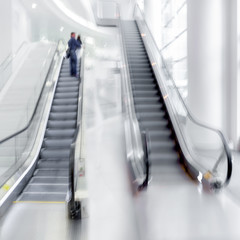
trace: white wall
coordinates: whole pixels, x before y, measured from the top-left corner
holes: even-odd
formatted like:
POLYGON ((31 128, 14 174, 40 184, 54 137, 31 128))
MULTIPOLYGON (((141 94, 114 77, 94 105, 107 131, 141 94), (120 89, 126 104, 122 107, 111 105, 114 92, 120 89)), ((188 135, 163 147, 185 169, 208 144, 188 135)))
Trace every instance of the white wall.
POLYGON ((15 52, 21 44, 22 42, 31 40, 30 39, 30 19, 27 14, 26 10, 23 8, 19 2, 20 1, 14 1, 14 4, 12 4, 12 28, 11 26, 12 32, 12 46, 13 52, 15 52))
POLYGON ((233 146, 236 150, 238 145, 239 131, 238 129, 239 125, 239 119, 238 115, 239 111, 239 107, 237 103, 238 96, 238 84, 237 77, 238 73, 237 66, 238 34, 237 23, 238 22, 237 15, 237 10, 238 0, 229 0, 223 2, 224 13, 223 17, 224 21, 224 26, 223 24, 224 32, 222 38, 223 38, 225 47, 223 53, 224 62, 223 63, 223 69, 224 73, 223 78, 224 78, 223 85, 223 128, 228 138, 231 142, 233 146))
POLYGON ((144 8, 145 18, 147 23, 156 42, 160 49, 161 45, 162 34, 161 31, 161 11, 162 1, 156 0, 145 0, 144 3, 144 8))
POLYGON ((12 33, 11 29, 12 21, 12 13, 11 9, 12 5, 10 0, 6 1, 0 1, 0 14, 1 18, 0 25, 1 36, 0 41, 0 64, 2 63, 7 56, 11 53, 12 49, 12 33))
POLYGON ((24 41, 28 41, 29 39, 30 26, 30 22, 27 14, 25 10, 17 0, 10 0, 6 1, 0 1, 0 14, 1 18, 0 25, 1 34, 0 43, 0 63, 5 60, 8 55, 15 52, 21 44, 24 41))
POLYGON ((222 130, 234 149, 238 149, 239 129, 239 113, 238 94, 237 65, 237 53, 238 49, 237 38, 237 0, 214 0, 210 1, 206 0, 188 0, 188 69, 189 91, 188 103, 191 110, 197 118, 204 122, 222 130))

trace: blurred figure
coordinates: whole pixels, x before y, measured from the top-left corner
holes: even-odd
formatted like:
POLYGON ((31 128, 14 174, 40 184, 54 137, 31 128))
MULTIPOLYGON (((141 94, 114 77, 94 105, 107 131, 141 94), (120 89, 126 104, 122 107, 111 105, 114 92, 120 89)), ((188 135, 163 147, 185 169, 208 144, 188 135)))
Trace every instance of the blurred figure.
POLYGON ((75 76, 76 78, 77 74, 77 59, 76 50, 81 47, 80 43, 75 38, 75 32, 72 32, 71 34, 71 38, 68 42, 68 46, 70 50, 70 68, 71 76, 75 76))
POLYGON ((80 35, 78 35, 77 38, 77 40, 80 44, 80 48, 77 49, 77 54, 76 52, 77 58, 78 59, 80 59, 81 55, 81 51, 82 43, 80 35))

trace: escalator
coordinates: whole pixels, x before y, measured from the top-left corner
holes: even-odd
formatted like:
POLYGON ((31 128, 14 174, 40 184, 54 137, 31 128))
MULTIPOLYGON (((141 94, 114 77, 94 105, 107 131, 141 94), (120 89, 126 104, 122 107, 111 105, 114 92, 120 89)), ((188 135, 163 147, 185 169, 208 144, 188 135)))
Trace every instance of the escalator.
MULTIPOLYGON (((151 174, 154 179, 157 179, 167 177, 169 172, 175 173, 180 169, 177 164, 180 160, 180 156, 178 152, 175 138, 166 108, 164 104, 164 100, 159 88, 156 77, 155 76, 142 39, 136 23, 135 21, 122 21, 122 31, 123 39, 126 49, 132 92, 135 108, 136 116, 138 120, 141 132, 146 132, 148 136, 149 150, 149 161, 151 164, 151 174)), ((169 177, 172 178, 171 173, 169 177)))
POLYGON ((62 65, 51 109, 48 120, 43 142, 41 148, 36 167, 32 177, 20 196, 19 195, 18 201, 65 201, 69 180, 69 164, 70 148, 75 132, 77 125, 78 102, 79 92, 79 79, 75 77, 70 77, 69 60, 64 59, 62 65))

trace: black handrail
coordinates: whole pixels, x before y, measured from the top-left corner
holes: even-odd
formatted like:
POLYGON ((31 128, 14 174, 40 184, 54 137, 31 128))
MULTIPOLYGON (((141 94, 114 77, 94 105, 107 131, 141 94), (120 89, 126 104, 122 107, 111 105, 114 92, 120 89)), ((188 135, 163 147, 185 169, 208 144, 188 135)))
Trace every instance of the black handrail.
MULTIPOLYGON (((121 16, 120 12, 119 3, 118 3, 114 1, 101 1, 99 2, 106 3, 114 3, 116 6, 117 19, 107 19, 105 22, 104 19, 99 18, 96 13, 96 9, 94 9, 94 14, 97 25, 106 27, 109 26, 114 26, 119 28, 123 47, 123 54, 124 60, 127 66, 129 66, 127 58, 126 59, 127 53, 123 36, 122 35, 122 31, 121 16)), ((149 179, 149 167, 150 169, 149 157, 148 157, 150 153, 149 143, 149 139, 148 134, 145 133, 147 132, 142 132, 142 134, 140 128, 139 130, 142 135, 142 142, 144 153, 143 159, 145 167, 145 178, 143 182, 143 183, 138 186, 138 190, 141 190, 147 187, 149 179)), ((127 71, 128 79, 129 77, 129 71, 127 71)))
POLYGON ((76 143, 80 129, 82 125, 83 109, 83 100, 84 80, 84 62, 85 58, 84 53, 80 59, 80 70, 79 87, 80 85, 79 92, 79 98, 81 95, 81 104, 78 104, 77 125, 70 149, 69 164, 69 172, 68 203, 68 207, 69 217, 73 219, 80 218, 81 216, 81 205, 80 201, 75 201, 75 192, 76 188, 75 179, 75 159, 76 143))
MULTIPOLYGON (((187 114, 187 115, 192 122, 201 127, 205 128, 214 132, 219 136, 223 144, 225 152, 226 152, 228 167, 227 171, 227 175, 225 181, 223 185, 226 186, 229 182, 231 178, 232 174, 232 157, 230 149, 226 140, 223 134, 220 130, 213 128, 202 123, 201 123, 193 117, 185 103, 185 102, 182 97, 182 96, 178 90, 178 89, 172 76, 169 72, 166 64, 161 52, 163 49, 159 50, 158 51, 158 52, 161 57, 162 62, 164 66, 166 73, 168 76, 168 77, 172 82, 174 88, 175 88, 179 98, 183 105, 186 110, 187 114)), ((158 46, 150 30, 145 20, 144 23, 146 26, 153 42, 157 49, 158 49, 157 46, 158 46)), ((143 14, 141 10, 138 5, 137 3, 135 6, 135 11, 134 9, 135 12, 137 7, 139 11, 143 17, 143 14)))
MULTIPOLYGON (((143 162, 145 169, 145 179, 144 179, 142 184, 139 185, 138 190, 142 190, 143 189, 148 185, 149 173, 150 164, 149 163, 149 159, 148 157, 150 152, 149 149, 149 144, 148 146, 149 140, 146 138, 148 138, 148 134, 146 135, 145 133, 145 136, 143 131, 142 133, 140 127, 139 130, 139 131, 142 136, 142 143, 144 154, 143 158, 143 162), (148 150, 146 152, 146 146, 148 150), (146 137, 143 137, 144 136, 146 137)), ((123 55, 124 61, 126 66, 128 66, 128 70, 126 71, 127 75, 127 78, 130 79, 131 66, 129 65, 127 57, 127 53, 125 41, 123 37, 123 34, 121 33, 121 38, 122 43, 123 47, 123 55)), ((121 21, 119 21, 119 25, 120 31, 121 32, 122 32, 122 26, 121 21)), ((135 109, 133 109, 134 116, 135 115, 135 109)), ((136 120, 136 121, 138 125, 137 117, 136 120)), ((132 121, 136 119, 131 119, 132 121)), ((139 125, 137 126, 139 127, 139 125)), ((131 89, 131 86, 130 87, 131 89)))
POLYGON ((149 137, 148 132, 144 131, 142 133, 142 142, 144 154, 145 173, 145 178, 143 182, 138 188, 139 192, 140 191, 144 189, 148 186, 149 181, 150 169, 149 154, 150 156, 150 145, 149 147, 150 142, 150 138, 149 137))
MULTIPOLYGON (((8 60, 9 62, 13 61, 13 60, 18 53, 21 49, 27 42, 26 41, 22 42, 22 44, 18 47, 17 51, 13 54, 12 53, 8 55, 5 59, 5 60, 2 61, 0 65, 0 69, 3 65, 4 67, 4 65, 8 60)), ((9 64, 8 62, 7 66, 9 64)), ((5 66, 4 70, 6 68, 5 66)))
MULTIPOLYGON (((32 122, 36 112, 41 98, 43 93, 44 87, 45 85, 50 72, 50 70, 54 60, 54 57, 51 62, 47 73, 41 89, 41 91, 37 101, 33 112, 30 119, 29 120, 25 127, 24 127, 20 130, 19 130, 16 132, 1 140, 0 139, 0 144, 1 144, 11 139, 28 129, 32 122)), ((63 40, 59 40, 58 44, 57 45, 56 49, 54 53, 54 56, 58 51, 59 53, 58 47, 59 43, 63 40)))

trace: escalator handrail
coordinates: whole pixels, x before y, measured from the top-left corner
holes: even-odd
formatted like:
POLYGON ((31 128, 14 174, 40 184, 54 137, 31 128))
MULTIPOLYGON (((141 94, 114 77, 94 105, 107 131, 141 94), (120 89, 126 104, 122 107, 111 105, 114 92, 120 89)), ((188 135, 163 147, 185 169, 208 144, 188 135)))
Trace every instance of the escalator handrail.
POLYGON ((0 69, 4 66, 5 66, 4 68, 4 70, 8 64, 14 60, 18 53, 22 48, 25 44, 27 44, 26 40, 25 42, 24 40, 21 45, 20 45, 15 53, 11 53, 5 58, 0 65, 0 69), (6 63, 6 66, 5 65, 6 63))
POLYGON ((82 126, 83 118, 83 104, 84 84, 84 72, 85 52, 83 48, 83 53, 80 59, 80 74, 79 79, 80 77, 79 86, 79 98, 81 98, 81 102, 78 106, 77 121, 77 127, 75 131, 74 135, 70 149, 69 164, 69 200, 68 198, 70 216, 73 218, 78 215, 77 211, 80 210, 76 208, 77 204, 75 201, 75 192, 77 185, 76 187, 75 181, 76 183, 75 168, 75 161, 76 143, 80 130, 82 126))
MULTIPOLYGON (((120 33, 120 37, 122 48, 123 53, 122 54, 124 59, 124 63, 127 68, 123 67, 122 69, 123 69, 125 75, 124 78, 126 78, 128 83, 130 83, 130 74, 129 69, 131 72, 130 66, 128 62, 127 55, 127 50, 125 44, 125 43, 122 32, 122 25, 120 17, 119 20, 119 24, 118 26, 120 30, 119 33, 120 33)), ((137 131, 140 135, 142 134, 140 129, 138 120, 136 116, 135 108, 130 106, 133 105, 134 107, 134 102, 132 97, 130 95, 130 98, 129 96, 130 104, 128 104, 129 115, 131 124, 130 130, 131 132, 131 136, 136 136, 136 134, 133 129, 135 128, 133 126, 135 125, 137 129, 137 131)), ((148 163, 148 157, 147 159, 143 159, 143 163, 144 165, 140 167, 143 168, 145 167, 146 172, 145 179, 141 185, 139 187, 143 186, 146 179, 148 179, 148 175, 149 171, 148 165, 145 163, 148 163)), ((143 151, 143 158, 147 157, 146 156, 144 153, 144 149, 145 149, 143 141, 141 142, 140 143, 141 139, 135 139, 136 143, 143 151)), ((129 95, 132 91, 131 84, 128 84, 127 91, 129 95)), ((139 170, 141 169, 137 168, 138 172, 141 174, 139 170)), ((138 137, 141 138, 141 136, 138 137)))
MULTIPOLYGON (((121 16, 120 11, 120 7, 118 2, 114 1, 102 0, 103 1, 99 1, 99 3, 108 3, 115 4, 116 6, 116 18, 112 19, 105 19, 99 18, 98 14, 97 13, 97 9, 93 3, 92 4, 93 11, 96 23, 99 26, 105 26, 103 27, 110 26, 114 26, 119 28, 120 40, 122 42, 121 46, 123 46, 121 50, 122 50, 122 54, 124 59, 125 66, 129 66, 126 56, 127 55, 123 37, 122 34, 121 16)), ((132 144, 134 140, 132 139, 134 134, 133 125, 137 128, 139 133, 141 133, 138 122, 136 116, 135 109, 130 106, 131 104, 128 103, 129 118, 131 119, 131 123, 132 123, 130 127, 131 134, 131 138, 132 144)), ((121 72, 122 79, 130 79, 129 71, 123 66, 121 69, 122 73, 121 72)), ((140 143, 141 139, 136 138, 135 141, 136 145, 140 147, 144 143, 140 143)), ((136 169, 139 173, 139 175, 141 171, 137 166, 136 169)), ((146 173, 148 173, 148 168, 149 167, 145 166, 147 170, 146 169, 146 173)), ((131 91, 131 85, 126 88, 130 88, 129 91, 131 91)), ((149 161, 144 159, 144 163, 149 161)), ((130 99, 129 99, 131 103, 134 100, 130 99)), ((148 179, 148 175, 147 177, 146 175, 145 180, 148 179)), ((138 167, 143 168, 143 165, 138 167)), ((146 156, 145 154, 144 157, 146 156)))
MULTIPOLYGON (((174 87, 175 88, 179 98, 187 113, 187 115, 192 122, 201 127, 205 128, 214 132, 218 134, 219 135, 224 147, 225 152, 226 152, 228 168, 227 171, 227 175, 225 180, 224 185, 227 185, 229 182, 231 178, 232 172, 232 157, 230 149, 225 137, 221 130, 208 126, 207 125, 202 123, 195 119, 191 113, 182 97, 182 96, 178 90, 178 89, 173 78, 169 72, 165 61, 160 50, 158 48, 157 46, 158 46, 150 30, 146 21, 144 20, 144 23, 152 40, 154 44, 158 50, 158 53, 161 58, 162 61, 165 69, 167 73, 168 77, 171 81, 174 87)), ((138 4, 136 4, 134 10, 134 17, 135 15, 136 8, 138 8, 138 9, 142 15, 143 19, 144 19, 144 15, 138 4)))
POLYGON ((150 153, 150 143, 148 131, 147 130, 142 132, 142 142, 144 154, 145 171, 145 178, 143 182, 138 188, 138 190, 142 190, 146 187, 148 186, 149 179, 150 173, 149 169, 150 167, 150 163, 149 159, 150 153))
MULTIPOLYGON (((38 106, 42 96, 46 81, 49 75, 51 67, 54 61, 54 57, 51 62, 47 73, 43 84, 38 98, 34 108, 34 110, 31 116, 31 117, 28 122, 23 128, 8 136, 1 140, 0 141, 0 145, 9 140, 15 137, 28 129, 32 122, 36 113, 38 106)), ((65 41, 61 39, 62 40, 59 40, 55 50, 54 55, 61 52, 58 48, 58 47, 62 41, 63 42, 65 41)))

